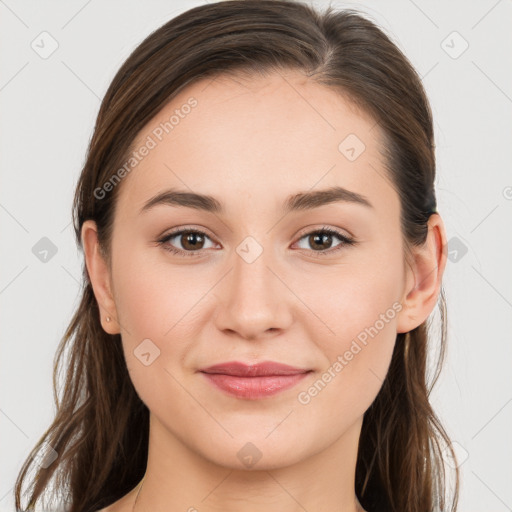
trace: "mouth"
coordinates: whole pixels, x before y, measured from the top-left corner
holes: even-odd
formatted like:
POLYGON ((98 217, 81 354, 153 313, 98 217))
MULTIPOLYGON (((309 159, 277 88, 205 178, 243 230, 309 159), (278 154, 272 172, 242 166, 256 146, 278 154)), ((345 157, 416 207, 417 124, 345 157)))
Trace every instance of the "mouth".
POLYGON ((252 365, 234 361, 234 362, 222 363, 199 370, 213 386, 232 396, 239 398, 253 400, 270 397, 294 386, 314 370, 294 367, 271 361, 267 361, 252 365))

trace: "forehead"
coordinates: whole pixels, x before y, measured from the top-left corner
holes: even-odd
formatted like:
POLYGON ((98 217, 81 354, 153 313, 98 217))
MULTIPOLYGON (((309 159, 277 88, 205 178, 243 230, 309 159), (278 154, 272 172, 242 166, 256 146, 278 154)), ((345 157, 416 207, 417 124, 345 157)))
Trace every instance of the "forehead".
POLYGON ((280 71, 266 75, 224 76, 200 79, 182 90, 140 131, 132 146, 136 150, 145 146, 150 147, 135 168, 125 177, 119 199, 119 210, 139 211, 147 199, 167 188, 176 188, 221 197, 228 205, 255 197, 278 202, 293 192, 339 185, 374 199, 374 203, 396 202, 395 192, 385 175, 382 153, 382 132, 374 119, 359 110, 339 93, 295 71, 280 71))

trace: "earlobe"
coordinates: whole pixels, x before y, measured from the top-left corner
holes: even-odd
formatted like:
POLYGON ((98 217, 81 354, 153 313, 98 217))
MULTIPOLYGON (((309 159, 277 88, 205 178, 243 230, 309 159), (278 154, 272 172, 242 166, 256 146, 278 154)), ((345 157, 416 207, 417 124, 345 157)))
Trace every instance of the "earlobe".
POLYGON ((407 278, 401 303, 403 307, 397 321, 397 333, 409 332, 423 323, 434 309, 441 289, 442 279, 447 259, 446 235, 442 219, 439 214, 435 213, 430 216, 428 223, 428 235, 423 245, 411 248, 413 260, 412 265, 407 265, 407 278))
POLYGON ((100 321, 104 330, 109 334, 115 334, 119 333, 119 329, 117 321, 117 313, 111 287, 111 280, 109 268, 100 250, 98 241, 96 224, 93 220, 88 220, 83 223, 81 234, 82 245, 84 250, 85 261, 89 277, 100 312, 100 321))

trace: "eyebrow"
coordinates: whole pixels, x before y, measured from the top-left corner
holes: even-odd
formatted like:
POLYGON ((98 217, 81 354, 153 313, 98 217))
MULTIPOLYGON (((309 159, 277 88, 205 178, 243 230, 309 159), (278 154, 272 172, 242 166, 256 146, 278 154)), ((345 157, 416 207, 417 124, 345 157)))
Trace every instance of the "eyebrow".
MULTIPOLYGON (((339 202, 351 203, 366 206, 364 207, 373 208, 373 206, 366 197, 362 195, 339 186, 335 186, 327 189, 314 191, 300 192, 288 197, 284 204, 284 211, 287 212, 313 209, 327 204, 339 202)), ((218 214, 224 213, 222 203, 212 196, 178 190, 179 189, 169 189, 156 195, 147 201, 140 210, 141 214, 153 208, 158 205, 163 205, 192 208, 218 214)))

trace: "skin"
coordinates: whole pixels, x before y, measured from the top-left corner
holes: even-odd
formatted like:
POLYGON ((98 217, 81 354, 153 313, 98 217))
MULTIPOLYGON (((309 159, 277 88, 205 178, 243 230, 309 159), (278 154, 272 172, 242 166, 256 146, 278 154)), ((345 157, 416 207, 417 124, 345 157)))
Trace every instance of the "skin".
MULTIPOLYGON (((102 326, 110 334, 121 333, 127 367, 138 394, 151 411, 148 468, 135 510, 264 511, 354 512, 359 509, 354 489, 355 462, 363 415, 374 400, 387 373, 397 333, 410 331, 425 321, 436 305, 446 261, 446 236, 441 216, 432 214, 426 244, 413 250, 413 260, 407 264, 400 228, 398 194, 386 178, 380 148, 382 134, 374 120, 358 110, 342 96, 295 71, 281 71, 265 77, 204 79, 182 90, 138 135, 136 147, 192 95, 199 103, 122 181, 114 223, 111 269, 98 251, 96 226, 92 220, 83 224, 82 237, 87 267, 100 310, 102 326), (231 359, 249 362, 271 360, 314 370, 300 384, 268 399, 247 400, 230 397, 215 388, 196 370, 231 359), (306 406, 297 400, 298 393, 308 389, 350 346, 359 333, 373 324, 397 302, 403 307, 306 406), (374 208, 340 202, 282 215, 282 205, 289 194, 338 185, 366 196, 374 208), (224 215, 162 204, 141 215, 138 211, 149 198, 170 187, 215 196, 226 208, 224 215), (196 258, 172 254, 154 242, 174 228, 193 227, 206 233, 196 258), (304 236, 327 225, 359 242, 320 257, 342 243, 335 235, 320 248, 304 236), (367 146, 357 160, 349 161, 338 149, 339 143, 352 132, 367 146), (252 236, 264 251, 250 264, 235 251, 246 236, 252 236), (148 337, 161 352, 149 366, 143 365, 133 352, 148 337), (262 458, 250 469, 236 455, 248 441, 257 447, 262 458)), ((104 512, 132 511, 138 486, 104 512)), ((178 236, 165 243, 186 251, 186 238, 178 236)))

